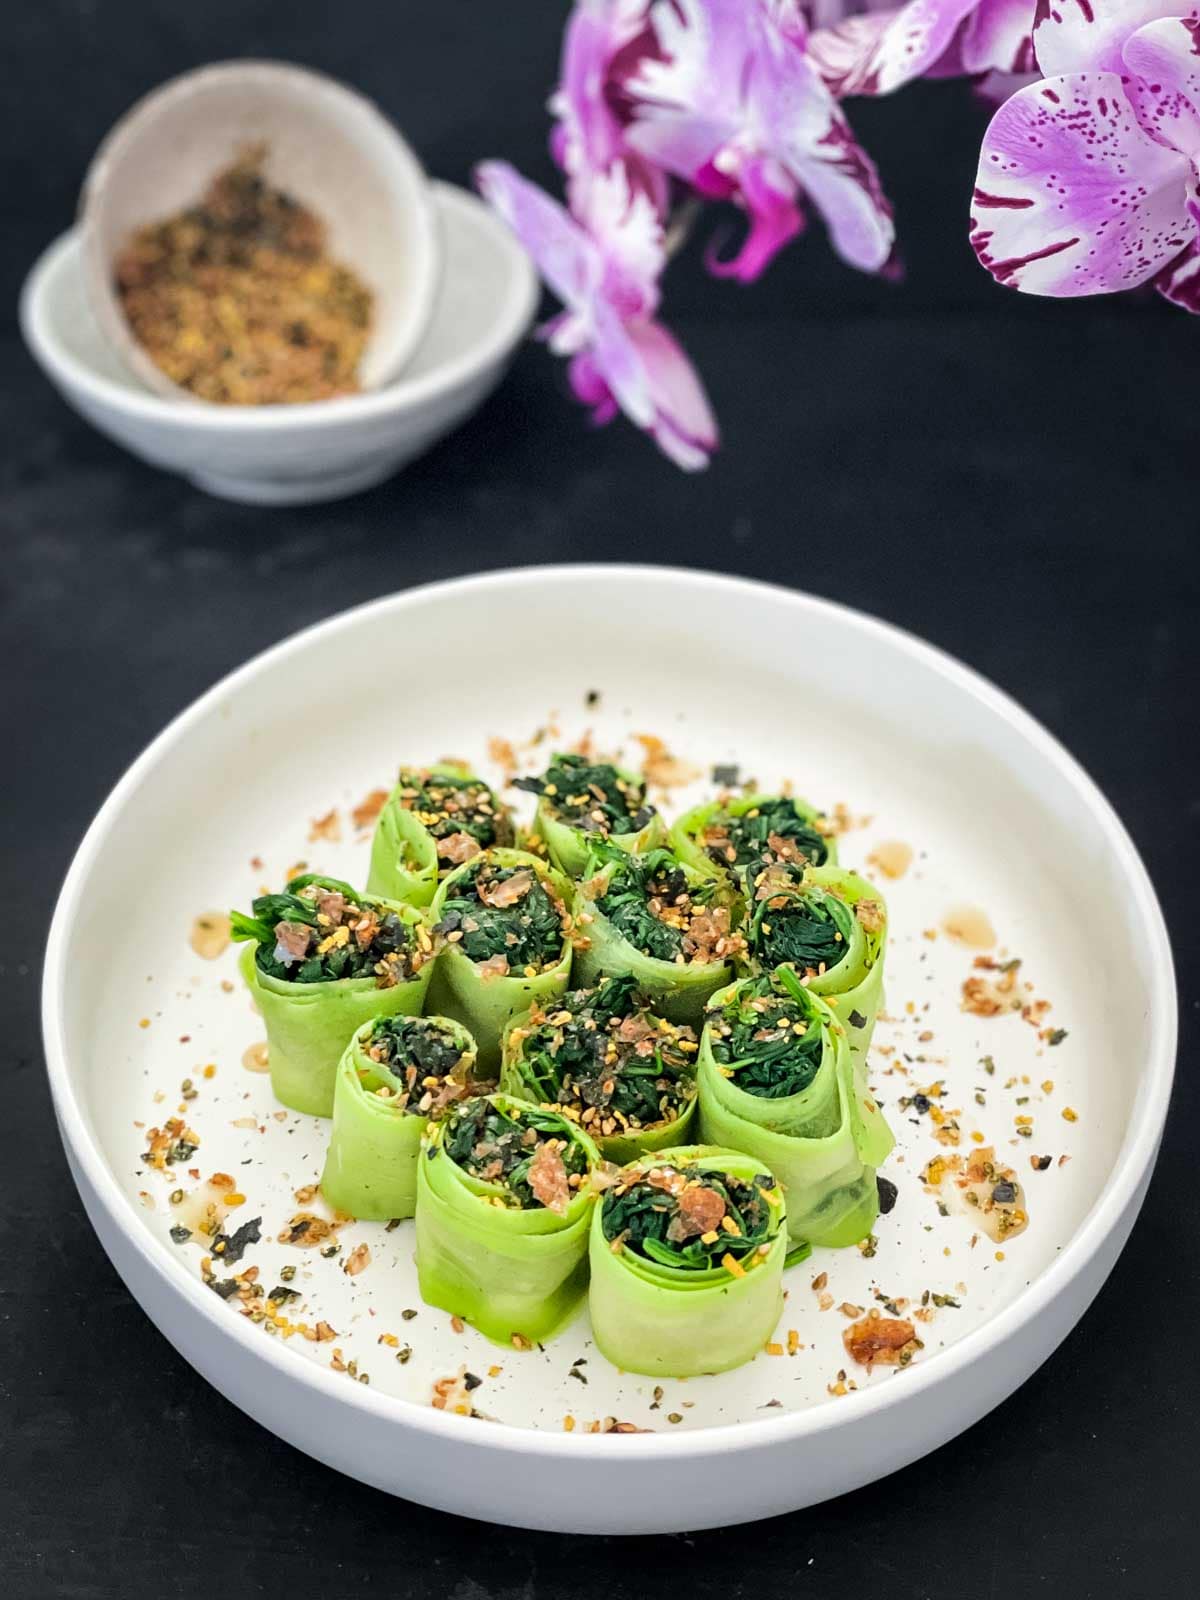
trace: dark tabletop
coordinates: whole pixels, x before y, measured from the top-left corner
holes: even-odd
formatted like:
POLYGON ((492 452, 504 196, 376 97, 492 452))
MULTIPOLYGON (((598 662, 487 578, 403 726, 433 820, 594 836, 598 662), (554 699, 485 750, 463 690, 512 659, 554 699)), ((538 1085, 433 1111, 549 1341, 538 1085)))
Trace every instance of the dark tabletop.
MULTIPOLYGON (((708 475, 685 478, 624 425, 594 433, 564 395, 562 373, 540 347, 524 348, 507 383, 464 429, 388 485, 338 505, 271 512, 227 505, 133 461, 70 413, 34 368, 7 321, 0 381, 0 760, 6 913, 0 920, 0 1351, 0 1594, 7 1596, 345 1596, 368 1591, 469 1600, 646 1595, 680 1581, 696 1596, 990 1597, 1031 1594, 1133 1597, 1194 1592, 1196 1539, 1197 1089, 1189 1074, 1197 1036, 1197 627, 1200 622, 1196 379, 1200 329, 1150 298, 1060 305, 1021 299, 992 285, 970 258, 965 213, 984 114, 964 84, 935 84, 852 112, 896 202, 909 275, 900 288, 857 276, 834 262, 818 228, 751 291, 706 280, 693 251, 671 269, 666 312, 707 377, 726 447, 708 475), (169 717, 246 656, 332 610, 424 580, 521 562, 645 557, 788 581, 891 618, 958 654, 1013 692, 1085 762, 1115 803, 1147 858, 1173 929, 1183 1002, 1182 1077, 1156 1178, 1128 1250, 1085 1321, 1041 1371, 991 1417, 920 1465, 832 1504, 755 1528, 625 1543, 491 1530, 361 1489, 262 1432, 201 1381, 159 1336, 110 1269, 79 1208, 56 1137, 42 1067, 37 1008, 41 937, 70 854, 113 780, 169 717)), ((463 183, 474 158, 504 154, 546 180, 544 98, 554 76, 560 10, 526 3, 209 0, 203 5, 43 0, 5 9, 0 274, 8 307, 34 254, 70 221, 79 179, 97 141, 130 100, 174 72, 230 54, 279 56, 322 67, 370 92, 407 130, 433 174, 463 183)))

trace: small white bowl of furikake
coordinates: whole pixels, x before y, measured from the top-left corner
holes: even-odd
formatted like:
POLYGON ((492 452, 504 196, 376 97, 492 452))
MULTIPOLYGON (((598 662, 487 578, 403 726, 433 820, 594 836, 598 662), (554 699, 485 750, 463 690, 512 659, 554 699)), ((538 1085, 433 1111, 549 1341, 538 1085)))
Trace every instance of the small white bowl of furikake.
POLYGON ((171 725, 119 784, 81 846, 57 907, 45 957, 45 1051, 61 1130, 88 1213, 124 1280, 166 1334, 235 1404, 322 1461, 397 1494, 505 1524, 593 1532, 653 1532, 745 1521, 814 1502, 910 1463, 981 1416, 1040 1364, 1088 1306, 1133 1224, 1153 1163, 1172 1080, 1175 1010, 1169 947, 1150 884, 1119 823, 1088 779, 1034 722, 961 665, 867 618, 784 590, 696 573, 599 565, 503 573, 415 590, 328 621, 250 662, 171 725), (412 660, 437 663, 454 639, 454 674, 422 678, 420 734, 382 740, 378 700, 345 695, 343 664, 367 648, 377 681, 410 682, 412 660), (507 661, 502 695, 462 694, 493 674, 497 618, 537 615, 539 652, 507 661))
POLYGON ((536 295, 528 260, 483 206, 461 191, 429 184, 408 144, 380 110, 356 92, 320 74, 282 63, 246 60, 202 68, 160 87, 125 114, 100 147, 85 181, 78 226, 50 247, 30 273, 22 298, 22 326, 30 349, 67 400, 98 427, 148 462, 183 473, 211 492, 246 501, 285 504, 337 497, 379 481, 433 442, 476 406, 494 383, 532 316, 536 295))

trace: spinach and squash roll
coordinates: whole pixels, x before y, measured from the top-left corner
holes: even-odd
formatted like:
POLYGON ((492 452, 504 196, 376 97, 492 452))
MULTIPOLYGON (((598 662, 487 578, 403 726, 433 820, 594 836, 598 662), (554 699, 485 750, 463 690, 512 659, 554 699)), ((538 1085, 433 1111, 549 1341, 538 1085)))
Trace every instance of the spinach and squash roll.
POLYGON ((491 1075, 498 1071, 501 1037, 510 1019, 536 1003, 549 1002, 567 990, 572 958, 571 886, 563 876, 530 853, 496 847, 474 857, 443 881, 429 911, 439 938, 444 940, 429 998, 429 1009, 463 1022, 476 1039, 480 1070, 491 1075))
POLYGON ((401 768, 396 784, 379 814, 373 834, 367 892, 418 905, 430 905, 440 881, 481 851, 497 846, 508 847, 516 841, 509 811, 481 778, 459 763, 445 762, 421 768, 401 768))
POLYGON ((500 1093, 464 1101, 428 1128, 417 1171, 416 1250, 420 1292, 427 1303, 461 1317, 494 1341, 524 1345, 547 1339, 576 1310, 586 1290, 588 1233, 595 1196, 591 1178, 599 1159, 595 1144, 581 1128, 558 1114, 500 1093))
POLYGON ((663 841, 666 829, 656 808, 648 802, 645 780, 608 762, 597 762, 577 753, 556 754, 543 776, 518 778, 513 785, 538 796, 533 832, 543 840, 553 863, 571 878, 579 878, 584 871, 593 845, 603 839, 626 851, 643 850, 663 841))
POLYGON ((327 1201, 337 1210, 363 1220, 382 1221, 414 1215, 419 1151, 425 1127, 459 1102, 482 1090, 473 1080, 476 1052, 474 1040, 462 1025, 445 1017, 384 1015, 374 1017, 357 1030, 339 1062, 335 1086, 332 1129, 320 1186, 327 1201))
POLYGON ((415 907, 360 893, 342 880, 307 873, 291 880, 283 893, 262 895, 253 901, 252 915, 231 912, 232 938, 247 942, 239 964, 266 1026, 272 1088, 277 1098, 292 1109, 324 1117, 332 1115, 336 1070, 343 1051, 358 1028, 375 1014, 420 1014, 433 971, 436 946, 426 915, 415 907))
POLYGON ((711 997, 702 1039, 699 1065, 701 1138, 743 1150, 768 1164, 787 1194, 789 1230, 793 1241, 823 1246, 849 1246, 868 1236, 879 1210, 875 1170, 891 1150, 893 1139, 885 1118, 856 1071, 843 1026, 826 1001, 805 986, 793 965, 780 965, 771 972, 741 980, 711 997))
POLYGON ((687 1142, 697 1102, 696 1062, 699 1043, 695 1031, 656 1014, 629 975, 603 979, 595 988, 572 991, 513 1020, 504 1036, 501 1087, 532 1102, 549 1106, 583 1127, 595 1141, 605 1159, 622 1165, 643 1153, 687 1142))
POLYGON ((787 1249, 786 1201, 774 1175, 754 1157, 726 1149, 693 1145, 646 1156, 623 1169, 598 1202, 591 1228, 589 1307, 596 1346, 617 1368, 653 1376, 682 1378, 724 1371, 747 1362, 763 1348, 777 1322, 783 1303, 781 1283, 787 1249))
POLYGON ((887 922, 886 906, 878 891, 860 876, 836 866, 806 867, 802 863, 774 862, 755 876, 748 887, 751 901, 746 937, 751 959, 767 972, 787 962, 803 976, 807 988, 827 1001, 843 1025, 852 1051, 859 1062, 864 1061, 881 1001, 887 922))
POLYGON ((603 844, 594 850, 576 900, 580 940, 574 973, 582 985, 592 987, 604 976, 632 975, 657 1010, 674 1022, 698 1025, 708 996, 732 979, 734 962, 746 948, 738 928, 744 903, 728 882, 696 873, 665 846, 632 856, 603 844))
POLYGON ((818 866, 837 862, 836 841, 821 812, 797 797, 751 793, 740 796, 725 796, 694 808, 678 819, 671 830, 671 842, 681 860, 701 872, 726 871, 742 884, 773 861, 794 861, 818 866))

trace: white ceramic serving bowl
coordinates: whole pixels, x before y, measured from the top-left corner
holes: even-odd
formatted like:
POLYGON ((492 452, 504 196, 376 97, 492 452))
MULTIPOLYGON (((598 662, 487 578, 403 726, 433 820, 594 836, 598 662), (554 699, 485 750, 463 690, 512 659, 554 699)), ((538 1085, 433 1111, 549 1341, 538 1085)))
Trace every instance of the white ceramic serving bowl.
POLYGON ((338 498, 379 482, 425 451, 477 408, 497 384, 535 312, 538 290, 531 264, 510 233, 474 195, 437 182, 431 186, 442 242, 442 271, 430 323, 401 376, 374 392, 305 405, 273 407, 226 407, 166 399, 150 392, 126 369, 97 326, 85 288, 79 235, 74 229, 52 243, 32 269, 21 296, 21 325, 28 348, 69 404, 105 434, 148 463, 182 474, 210 493, 245 502, 286 505, 338 498))
MULTIPOLYGON (((1176 1005, 1169 947, 1154 893, 1126 832, 1086 774, 1025 711, 965 667, 903 632, 825 601, 750 582, 682 570, 580 566, 499 573, 411 590, 334 618, 276 646, 217 685, 164 731, 119 782, 80 846, 56 908, 44 965, 44 1035, 54 1103, 73 1174, 97 1234, 127 1285, 172 1344, 229 1399, 284 1439, 357 1479, 424 1503, 503 1523, 568 1531, 633 1533, 698 1528, 773 1515, 853 1489, 915 1460, 989 1412, 1048 1356, 1085 1311, 1125 1243, 1150 1179, 1167 1106, 1175 1055, 1176 1005), (234 979, 233 949, 207 967, 186 943, 193 916, 209 907, 243 903, 300 857, 352 879, 365 871, 365 842, 313 841, 309 821, 388 782, 397 762, 455 754, 482 762, 491 734, 519 740, 550 723, 564 742, 593 727, 601 748, 632 747, 637 732, 656 733, 696 765, 735 760, 769 786, 794 775, 799 792, 875 816, 841 839, 842 862, 861 868, 883 839, 907 841, 917 853, 908 874, 889 884, 888 1014, 877 1030, 872 1072, 900 1141, 887 1169, 901 1191, 872 1256, 824 1250, 790 1273, 782 1329, 795 1325, 803 1348, 795 1358, 762 1356, 735 1373, 667 1385, 662 1406, 651 1406, 651 1381, 615 1373, 590 1345, 585 1316, 539 1353, 500 1352, 427 1307, 402 1324, 400 1308, 418 1308, 410 1227, 356 1224, 343 1243, 369 1242, 373 1264, 357 1278, 273 1242, 294 1206, 292 1190, 319 1174, 326 1124, 275 1113, 266 1078, 242 1071, 241 1054, 262 1030, 234 979), (172 1113, 180 1077, 207 1058, 218 1070, 186 1112, 201 1138, 200 1163, 238 1173, 250 1213, 264 1214, 263 1279, 298 1258, 307 1316, 327 1316, 371 1387, 329 1369, 329 1346, 268 1337, 200 1283, 197 1251, 168 1243, 167 1181, 143 1170, 144 1125, 172 1113), (1031 1226, 1001 1252, 969 1245, 970 1217, 940 1214, 916 1176, 937 1145, 928 1120, 899 1113, 897 1063, 925 1052, 910 1073, 945 1079, 965 1130, 977 1125, 1027 1185, 1031 1226), (954 1293, 961 1304, 920 1325, 925 1348, 905 1372, 850 1370, 858 1389, 832 1399, 845 1325, 808 1287, 822 1269, 836 1298, 870 1304, 873 1284, 914 1299, 926 1288, 954 1293), (978 1019, 958 1006, 974 952, 925 932, 963 901, 983 908, 1068 1037, 1053 1050, 1018 1016, 978 1019), (345 698, 339 664, 369 649, 377 679, 413 684, 413 662, 440 661, 447 636, 457 641, 444 673, 421 672, 419 718, 409 699, 345 698), (489 1423, 431 1409, 431 1381, 463 1365, 489 1377, 473 1397, 489 1423), (503 684, 494 683, 498 617, 536 615, 537 654, 506 648, 503 684), (655 1429, 641 1436, 592 1435, 582 1424, 611 1414, 655 1429), (393 1326, 415 1349, 402 1367, 376 1337, 393 1326), (1037 1115, 1031 1142, 1013 1136, 1013 1104, 1037 1115), (1029 1152, 1071 1155, 1033 1176, 1029 1152), (588 1356, 588 1387, 564 1380, 579 1355, 588 1356), (977 1058, 994 1052, 996 1076, 982 1080, 977 1058)), ((545 738, 524 759, 544 761, 545 738)))
POLYGON ((352 266, 373 294, 372 326, 358 375, 367 391, 395 377, 415 350, 432 314, 441 264, 441 241, 427 180, 411 148, 377 106, 356 91, 322 73, 283 62, 250 59, 222 62, 190 71, 154 89, 126 112, 103 140, 89 168, 81 195, 79 223, 89 299, 100 327, 125 364, 149 388, 174 400, 197 403, 161 371, 133 336, 116 292, 113 265, 126 242, 140 226, 166 218, 199 201, 212 179, 248 148, 261 149, 266 180, 308 206, 325 225, 330 255, 352 266))

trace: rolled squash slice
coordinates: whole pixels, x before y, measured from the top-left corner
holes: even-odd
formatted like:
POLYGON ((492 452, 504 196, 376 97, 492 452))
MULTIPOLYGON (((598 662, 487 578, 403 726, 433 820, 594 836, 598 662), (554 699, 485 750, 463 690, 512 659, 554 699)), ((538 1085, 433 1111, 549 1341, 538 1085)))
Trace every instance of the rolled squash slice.
POLYGON ((787 1195, 789 1232, 793 1241, 825 1246, 850 1246, 868 1236, 879 1210, 875 1170, 892 1148, 892 1136, 879 1105, 859 1081, 843 1027, 827 1003, 802 982, 795 968, 784 964, 768 974, 742 980, 712 996, 699 1052, 701 1138, 741 1149, 765 1162, 779 1179, 787 1195))
POLYGON ((260 896, 253 903, 251 915, 231 912, 232 938, 247 942, 239 966, 266 1026, 272 1087, 277 1099, 295 1110, 325 1117, 332 1115, 336 1070, 344 1049, 357 1030, 374 1015, 420 1014, 433 970, 436 945, 426 916, 414 907, 362 894, 343 881, 309 873, 290 880, 284 893, 260 896))
POLYGON ((422 768, 401 768, 396 784, 380 812, 373 835, 367 892, 418 905, 429 905, 441 880, 483 849, 514 844, 514 826, 506 808, 484 781, 461 764, 445 762, 422 768))
POLYGON ((596 1345, 619 1369, 653 1376, 682 1378, 728 1370, 754 1358, 769 1338, 783 1306, 781 1282, 787 1248, 786 1205, 781 1188, 768 1168, 749 1154, 694 1145, 648 1155, 623 1169, 597 1205, 591 1228, 589 1308, 596 1345))
POLYGON ((474 1039, 462 1025, 444 1017, 377 1016, 358 1029, 339 1062, 334 1094, 333 1125, 320 1187, 327 1201, 337 1210, 362 1220, 385 1221, 414 1215, 419 1149, 426 1125, 478 1090, 472 1079, 476 1055, 474 1039))
POLYGON ((547 1003, 565 992, 571 972, 572 948, 571 886, 563 876, 531 853, 493 848, 465 863, 442 883, 429 911, 439 938, 444 940, 429 998, 429 1009, 465 1024, 476 1040, 480 1071, 491 1076, 498 1073, 501 1037, 510 1019, 536 1003, 547 1003))
POLYGON ((603 979, 595 989, 575 990, 514 1020, 506 1032, 502 1056, 501 1088, 558 1111, 590 1133, 605 1159, 622 1165, 643 1153, 686 1142, 695 1113, 697 1094, 695 1069, 698 1046, 697 1033, 654 1012, 631 976, 603 979))
POLYGON ((588 1232, 595 1196, 590 1179, 599 1158, 595 1145, 581 1128, 556 1114, 507 1095, 497 1094, 465 1101, 428 1128, 418 1168, 416 1218, 417 1265, 421 1294, 427 1303, 458 1316, 498 1343, 525 1345, 547 1339, 579 1307, 586 1289, 588 1232))

